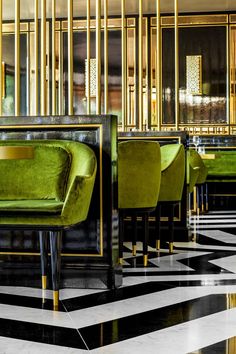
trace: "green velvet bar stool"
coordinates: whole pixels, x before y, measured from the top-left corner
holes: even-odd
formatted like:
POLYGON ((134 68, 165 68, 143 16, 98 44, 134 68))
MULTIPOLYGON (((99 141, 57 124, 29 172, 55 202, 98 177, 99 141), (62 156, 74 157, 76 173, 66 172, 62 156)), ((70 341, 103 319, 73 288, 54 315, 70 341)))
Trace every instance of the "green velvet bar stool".
MULTIPOLYGON (((120 262, 122 262, 122 254, 124 234, 124 215, 133 215, 133 220, 136 219, 136 214, 142 214, 144 223, 143 255, 144 261, 144 266, 147 266, 148 258, 148 236, 149 238, 148 219, 149 213, 156 208, 159 195, 161 172, 161 166, 160 147, 158 143, 153 141, 133 140, 135 141, 126 141, 118 144, 118 201, 120 226, 119 239, 119 254, 120 262)), ((136 240, 132 242, 135 246, 136 240)))
POLYGON ((206 181, 208 173, 208 170, 203 161, 200 155, 196 150, 190 149, 188 153, 188 159, 189 163, 193 170, 194 169, 198 169, 198 174, 197 179, 195 183, 196 193, 197 214, 199 215, 200 211, 208 210, 208 194, 206 181))
POLYGON ((160 228, 161 206, 165 206, 169 207, 168 216, 169 244, 169 252, 172 253, 173 251, 174 229, 174 209, 176 204, 180 203, 182 196, 185 178, 185 150, 183 144, 168 144, 161 147, 161 179, 160 192, 158 201, 158 205, 156 209, 156 232, 157 230, 156 247, 158 251, 160 248, 160 228))

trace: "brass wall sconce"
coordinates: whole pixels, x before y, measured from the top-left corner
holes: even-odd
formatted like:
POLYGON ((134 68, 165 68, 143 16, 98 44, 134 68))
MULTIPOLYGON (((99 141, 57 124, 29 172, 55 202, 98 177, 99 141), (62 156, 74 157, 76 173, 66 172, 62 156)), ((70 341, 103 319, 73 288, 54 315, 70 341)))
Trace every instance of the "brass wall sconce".
POLYGON ((89 63, 90 61, 90 81, 89 83, 90 91, 88 94, 89 89, 88 88, 88 61, 89 60, 85 59, 85 96, 88 97, 88 96, 92 98, 92 97, 96 97, 96 58, 90 58, 89 63))
POLYGON ((202 93, 202 56, 200 55, 192 55, 190 56, 186 56, 186 85, 187 93, 193 95, 201 95, 202 93))

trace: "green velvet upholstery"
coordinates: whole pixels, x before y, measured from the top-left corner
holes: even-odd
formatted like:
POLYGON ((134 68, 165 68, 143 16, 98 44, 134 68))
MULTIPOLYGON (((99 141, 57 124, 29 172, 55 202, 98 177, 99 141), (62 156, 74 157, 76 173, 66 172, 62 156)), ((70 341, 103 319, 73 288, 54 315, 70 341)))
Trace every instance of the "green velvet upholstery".
POLYGON ((190 155, 190 151, 188 149, 187 154, 186 172, 187 172, 186 180, 188 188, 188 193, 192 193, 195 185, 196 185, 199 174, 200 166, 198 166, 192 165, 192 163, 190 155))
POLYGON ((159 202, 170 202, 181 201, 183 189, 185 177, 185 152, 183 144, 168 144, 161 147, 161 181, 159 198, 159 202))
POLYGON ((161 168, 160 145, 157 142, 151 141, 129 141, 118 143, 118 204, 120 209, 155 208, 157 204, 160 186, 161 168))
POLYGON ((96 172, 96 158, 94 152, 86 145, 75 141, 57 140, 22 140, 12 141, 0 141, 0 146, 32 146, 34 151, 34 155, 32 159, 11 160, 0 160, 0 210, 1 214, 0 221, 0 225, 19 225, 53 227, 68 227, 78 223, 86 219, 88 212, 94 184, 96 172))
POLYGON ((208 169, 208 172, 207 181, 212 182, 235 182, 236 180, 236 151, 223 151, 207 150, 207 153, 216 155, 214 159, 208 159, 204 160, 204 162, 208 169))
POLYGON ((196 181, 196 184, 200 184, 205 183, 207 178, 208 172, 207 166, 206 166, 198 152, 196 150, 190 149, 188 152, 188 162, 191 166, 193 169, 198 168, 198 177, 196 181))

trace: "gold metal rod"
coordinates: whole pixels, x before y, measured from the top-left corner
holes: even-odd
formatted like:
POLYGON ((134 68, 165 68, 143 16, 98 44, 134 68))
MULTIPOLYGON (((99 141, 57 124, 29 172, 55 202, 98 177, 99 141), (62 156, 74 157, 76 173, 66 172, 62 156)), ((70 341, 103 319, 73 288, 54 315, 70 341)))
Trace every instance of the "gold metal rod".
POLYGON ((52 55, 51 53, 52 57, 52 115, 55 115, 56 113, 56 89, 55 70, 55 49, 56 51, 55 42, 55 30, 56 12, 56 0, 52 0, 52 55))
POLYGON ((69 115, 73 115, 74 111, 73 110, 73 0, 68 0, 68 113, 69 115))
POLYGON ((139 0, 139 130, 142 131, 143 129, 143 1, 141 0, 139 0))
POLYGON ((178 130, 179 128, 179 44, 178 17, 178 0, 175 0, 175 11, 174 15, 175 19, 175 129, 178 130))
POLYGON ((4 96, 3 91, 4 93, 5 79, 3 74, 2 55, 2 0, 0 0, 0 101, 0 116, 2 116, 2 99, 4 96))
POLYGON ((38 45, 38 39, 39 35, 38 24, 38 0, 35 0, 35 8, 34 27, 35 25, 34 39, 35 43, 34 48, 35 66, 35 99, 34 97, 35 103, 35 112, 34 110, 35 115, 38 115, 39 107, 39 76, 38 67, 39 61, 38 54, 39 56, 38 45))
POLYGON ((161 114, 162 100, 161 69, 161 58, 162 54, 161 41, 161 23, 160 8, 160 4, 161 0, 156 0, 156 46, 157 50, 156 59, 156 115, 158 131, 161 131, 161 118, 162 120, 161 114))
POLYGON ((96 0, 96 114, 101 114, 101 0, 96 0))
POLYGON ((59 50, 59 75, 58 92, 59 110, 59 115, 63 115, 64 114, 63 105, 63 97, 64 99, 63 90, 63 33, 61 30, 58 35, 59 37, 59 44, 58 42, 59 50))
POLYGON ((19 116, 20 114, 20 0, 15 0, 15 116, 19 116))
POLYGON ((127 93, 127 34, 126 23, 125 12, 126 0, 122 0, 121 5, 121 12, 122 32, 122 131, 125 131, 126 127, 127 113, 126 107, 127 93))
POLYGON ((104 114, 107 114, 108 112, 108 0, 104 0, 104 114))
POLYGON ((85 94, 87 97, 87 114, 90 114, 91 112, 91 108, 90 89, 90 66, 91 48, 90 50, 91 42, 90 23, 91 10, 90 7, 91 7, 90 0, 87 0, 87 70, 86 85, 87 91, 85 94))
POLYGON ((46 113, 46 0, 41 0, 41 66, 40 64, 41 70, 41 87, 40 94, 41 110, 41 115, 45 115, 46 113))

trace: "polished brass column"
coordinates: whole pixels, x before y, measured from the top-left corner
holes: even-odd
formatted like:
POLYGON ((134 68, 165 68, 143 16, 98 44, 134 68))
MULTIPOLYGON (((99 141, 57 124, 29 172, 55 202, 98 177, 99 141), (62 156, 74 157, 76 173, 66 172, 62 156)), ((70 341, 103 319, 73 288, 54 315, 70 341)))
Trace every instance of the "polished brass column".
POLYGON ((107 114, 108 112, 108 0, 104 0, 104 114, 107 114))
POLYGON ((138 48, 139 56, 139 130, 142 131, 143 127, 143 0, 139 0, 139 50, 138 48))
POLYGON ((41 73, 40 77, 41 81, 40 99, 41 105, 41 115, 45 115, 46 113, 46 0, 41 0, 41 62, 40 69, 41 73))
POLYGON ((73 0, 68 0, 68 113, 69 115, 73 115, 74 111, 73 110, 73 0))
POLYGON ((125 8, 126 4, 126 0, 122 0, 121 3, 121 15, 122 29, 121 27, 122 33, 122 131, 125 131, 127 124, 127 108, 126 104, 127 100, 127 34, 126 23, 125 12, 126 14, 125 8))
POLYGON ((161 0, 156 0, 156 54, 156 85, 156 107, 157 127, 159 132, 161 130, 162 110, 162 87, 161 83, 162 77, 162 67, 161 63, 162 59, 162 55, 161 36, 161 23, 160 8, 160 4, 161 0))
POLYGON ((0 0, 0 117, 2 114, 2 107, 3 89, 4 85, 3 84, 3 78, 2 61, 2 0, 0 0))
POLYGON ((34 114, 37 115, 38 115, 39 111, 39 98, 38 100, 39 94, 39 76, 38 67, 39 63, 38 52, 38 39, 39 35, 38 24, 38 0, 35 0, 35 4, 34 23, 35 28, 34 35, 34 39, 35 43, 34 48, 35 66, 35 89, 34 93, 35 97, 34 96, 35 105, 35 109, 34 114))
POLYGON ((96 114, 101 114, 101 0, 96 0, 96 114))
POLYGON ((20 0, 15 0, 15 116, 21 115, 20 114, 20 0))
POLYGON ((85 94, 87 97, 87 114, 90 114, 91 112, 91 107, 90 90, 90 62, 91 52, 90 47, 91 43, 90 28, 90 15, 91 17, 90 9, 91 3, 90 5, 90 0, 87 0, 87 74, 85 86, 87 88, 87 92, 85 94))
POLYGON ((175 25, 175 129, 178 130, 179 128, 179 44, 178 17, 178 0, 175 0, 175 25))
POLYGON ((56 0, 52 0, 52 55, 51 53, 52 57, 52 115, 55 115, 56 113, 56 88, 55 71, 55 49, 56 51, 55 44, 55 30, 56 12, 56 0))

